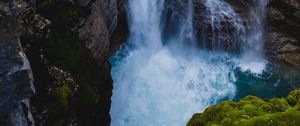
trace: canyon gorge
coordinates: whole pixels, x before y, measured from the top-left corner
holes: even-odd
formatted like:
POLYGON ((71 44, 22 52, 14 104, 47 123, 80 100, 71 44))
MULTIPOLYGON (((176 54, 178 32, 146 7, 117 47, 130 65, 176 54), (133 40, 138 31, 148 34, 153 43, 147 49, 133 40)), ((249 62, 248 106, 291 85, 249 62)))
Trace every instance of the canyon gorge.
POLYGON ((300 125, 300 94, 298 88, 300 88, 300 0, 295 0, 0 0, 0 126, 75 126, 79 125, 88 126, 162 126, 247 125, 272 125, 276 126, 287 125, 293 126, 300 125))

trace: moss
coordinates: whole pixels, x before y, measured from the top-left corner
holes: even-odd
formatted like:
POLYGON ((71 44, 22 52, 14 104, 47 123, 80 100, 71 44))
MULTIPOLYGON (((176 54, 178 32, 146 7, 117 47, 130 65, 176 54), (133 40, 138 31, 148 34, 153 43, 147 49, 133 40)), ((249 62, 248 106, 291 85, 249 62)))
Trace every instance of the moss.
MULTIPOLYGON (((37 48, 46 59, 48 59, 51 66, 54 66, 64 70, 70 73, 75 81, 79 86, 78 91, 78 95, 74 96, 74 99, 72 99, 72 105, 68 111, 61 111, 68 105, 66 104, 71 104, 67 102, 66 97, 67 95, 63 93, 66 88, 67 87, 63 87, 56 89, 57 96, 61 96, 57 99, 52 100, 48 103, 44 103, 50 105, 40 105, 43 106, 48 106, 50 113, 49 117, 47 117, 46 123, 50 125, 54 125, 63 124, 62 122, 69 121, 76 117, 79 124, 84 125, 88 125, 96 120, 96 118, 101 114, 95 114, 96 112, 100 113, 99 106, 104 103, 99 104, 99 96, 103 93, 99 91, 100 83, 99 85, 101 76, 96 64, 92 58, 89 51, 86 50, 84 43, 84 41, 79 39, 77 31, 74 27, 80 23, 79 19, 89 16, 91 11, 89 7, 82 7, 72 3, 73 2, 65 1, 50 0, 41 8, 37 8, 38 12, 51 21, 51 31, 49 36, 46 40, 36 42, 40 46, 37 48), (63 117, 65 121, 58 120, 63 117), (60 104, 64 107, 58 107, 60 106, 56 104, 60 104), (57 103, 52 101, 60 101, 57 103)), ((51 85, 52 83, 47 84, 41 83, 45 86, 41 89, 45 89, 51 85)), ((47 91, 42 91, 43 94, 47 95, 47 91)), ((47 82, 51 82, 50 78, 47 82)))
MULTIPOLYGON (((70 110, 76 112, 79 119, 79 124, 85 124, 89 122, 93 122, 94 113, 99 107, 99 97, 100 93, 98 90, 97 85, 99 78, 99 70, 94 62, 90 56, 89 51, 85 50, 84 43, 77 38, 76 33, 68 32, 52 32, 48 41, 45 45, 44 51, 45 57, 51 61, 52 65, 64 70, 70 72, 75 81, 79 86, 78 91, 78 95, 73 101, 76 107, 76 110, 70 110)), ((62 115, 58 113, 53 116, 51 121, 55 121, 56 115, 62 115)), ((60 110, 54 106, 53 111, 60 110)))
POLYGON ((53 35, 58 37, 51 41, 54 41, 50 47, 52 47, 46 50, 47 57, 49 57, 52 62, 57 66, 68 71, 76 67, 80 57, 82 56, 83 52, 83 48, 78 39, 77 39, 71 35, 65 34, 67 35, 62 36, 58 35, 53 35))
POLYGON ((62 15, 69 17, 75 16, 75 11, 74 10, 76 9, 71 8, 73 7, 68 6, 66 7, 62 10, 62 15))
MULTIPOLYGON (((70 33, 64 33, 60 35, 54 34, 49 47, 48 45, 46 50, 45 50, 47 58, 56 66, 66 71, 70 72, 73 77, 75 81, 79 86, 78 92, 78 96, 75 101, 78 106, 77 113, 81 113, 78 116, 80 123, 84 124, 88 122, 92 122, 94 112, 98 109, 99 100, 98 102, 99 92, 96 84, 99 78, 98 73, 99 70, 97 69, 95 64, 89 56, 88 52, 84 48, 83 43, 76 37, 70 33)), ((59 103, 63 103, 64 107, 66 107, 66 104, 62 102, 59 103)))
POLYGON ((80 103, 85 106, 93 106, 97 104, 97 101, 98 97, 94 90, 89 86, 89 85, 85 84, 79 89, 80 94, 79 99, 80 103))
POLYGON ((238 122, 237 125, 246 126, 296 126, 300 124, 300 112, 286 112, 284 113, 266 114, 267 115, 251 118, 251 119, 238 122))
POLYGON ((188 125, 189 126, 203 125, 202 121, 203 123, 201 113, 196 113, 198 114, 194 114, 191 120, 189 120, 188 125))
POLYGON ((299 101, 300 95, 300 90, 295 90, 294 92, 293 90, 287 98, 287 102, 292 106, 296 106, 295 105, 300 103, 300 99, 299 101))
POLYGON ((272 99, 268 102, 270 103, 272 107, 272 111, 275 112, 283 112, 292 107, 287 103, 286 99, 282 99, 274 98, 276 99, 272 99))
POLYGON ((64 110, 68 110, 69 108, 69 102, 71 95, 72 92, 71 89, 70 89, 68 84, 67 83, 63 85, 62 86, 55 89, 54 92, 57 97, 57 101, 59 106, 64 108, 64 110))
POLYGON ((65 124, 65 119, 61 119, 63 118, 59 119, 58 120, 54 122, 54 126, 64 126, 65 125, 64 122, 65 124))
POLYGON ((210 126, 214 125, 231 126, 294 126, 300 124, 300 110, 299 108, 300 90, 297 90, 290 93, 290 95, 286 98, 276 98, 265 101, 257 97, 253 96, 248 96, 242 99, 241 101, 237 102, 226 101, 210 107, 205 110, 203 114, 195 114, 192 118, 188 123, 187 126, 210 126))

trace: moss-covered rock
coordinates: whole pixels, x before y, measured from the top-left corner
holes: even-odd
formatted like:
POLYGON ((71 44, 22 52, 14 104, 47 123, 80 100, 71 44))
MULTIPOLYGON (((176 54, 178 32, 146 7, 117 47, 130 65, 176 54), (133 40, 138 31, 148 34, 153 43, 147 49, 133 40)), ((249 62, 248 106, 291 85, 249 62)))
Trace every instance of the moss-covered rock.
POLYGON ((192 118, 188 123, 187 126, 295 126, 300 124, 300 93, 300 89, 292 92, 290 94, 287 98, 276 98, 265 101, 257 97, 253 96, 248 96, 244 98, 239 102, 225 101, 219 104, 212 106, 208 108, 202 113, 195 114, 192 118))
POLYGON ((54 92, 57 97, 58 106, 61 107, 65 108, 64 109, 64 110, 68 110, 70 98, 72 94, 72 92, 70 88, 69 89, 69 84, 65 84, 60 87, 57 87, 54 91, 54 92))

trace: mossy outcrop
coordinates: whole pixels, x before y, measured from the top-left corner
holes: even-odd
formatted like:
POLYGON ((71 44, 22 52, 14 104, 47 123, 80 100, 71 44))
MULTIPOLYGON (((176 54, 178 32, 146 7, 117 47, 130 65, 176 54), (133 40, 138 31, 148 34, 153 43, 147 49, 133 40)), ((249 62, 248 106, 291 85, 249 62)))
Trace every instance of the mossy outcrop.
POLYGON ((21 38, 22 45, 33 67, 33 73, 35 77, 35 86, 37 90, 37 94, 30 99, 32 106, 32 114, 36 125, 91 125, 89 126, 98 125, 104 126, 109 125, 110 121, 109 111, 110 105, 110 98, 112 94, 112 81, 110 75, 110 65, 108 61, 110 49, 110 46, 118 48, 114 42, 119 40, 119 35, 111 35, 119 33, 120 21, 119 16, 121 13, 124 4, 120 1, 114 0, 105 1, 101 0, 64 0, 60 1, 46 0, 37 0, 34 7, 28 6, 27 0, 21 0, 20 4, 24 26, 24 32, 21 38))
POLYGON ((254 96, 248 96, 244 98, 239 102, 225 101, 219 104, 212 106, 208 108, 202 113, 195 114, 192 118, 188 123, 187 126, 295 126, 300 124, 300 89, 291 92, 287 98, 276 98, 266 101, 254 96))

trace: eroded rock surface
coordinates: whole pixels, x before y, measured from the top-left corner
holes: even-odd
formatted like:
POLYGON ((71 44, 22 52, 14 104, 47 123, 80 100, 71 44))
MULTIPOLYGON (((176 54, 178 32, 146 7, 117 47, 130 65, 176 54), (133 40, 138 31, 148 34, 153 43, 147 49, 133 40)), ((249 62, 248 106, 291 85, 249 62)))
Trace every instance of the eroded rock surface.
POLYGON ((269 7, 267 13, 267 23, 268 27, 267 40, 266 48, 268 49, 268 54, 270 57, 270 59, 289 64, 290 65, 298 67, 300 66, 300 1, 294 0, 271 0, 269 4, 269 7))
POLYGON ((20 38, 22 29, 21 20, 20 14, 17 7, 17 1, 13 0, 5 0, 0 2, 0 118, 5 118, 5 122, 7 122, 7 125, 13 125, 10 123, 15 121, 13 120, 19 120, 19 123, 13 124, 17 126, 22 126, 26 124, 26 120, 22 119, 23 118, 23 112, 20 103, 24 100, 29 98, 35 93, 35 89, 33 85, 33 77, 31 68, 30 64, 25 55, 21 46, 20 42, 20 38))

